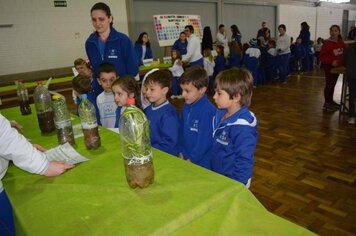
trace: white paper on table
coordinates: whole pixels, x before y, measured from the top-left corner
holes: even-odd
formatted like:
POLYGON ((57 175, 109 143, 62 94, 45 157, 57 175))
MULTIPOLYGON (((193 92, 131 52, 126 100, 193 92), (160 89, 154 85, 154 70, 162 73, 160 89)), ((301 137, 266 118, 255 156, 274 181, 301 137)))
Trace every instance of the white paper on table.
POLYGON ((69 143, 64 143, 66 144, 60 145, 45 152, 47 160, 50 161, 63 161, 69 164, 75 164, 86 161, 91 160, 79 154, 69 143))

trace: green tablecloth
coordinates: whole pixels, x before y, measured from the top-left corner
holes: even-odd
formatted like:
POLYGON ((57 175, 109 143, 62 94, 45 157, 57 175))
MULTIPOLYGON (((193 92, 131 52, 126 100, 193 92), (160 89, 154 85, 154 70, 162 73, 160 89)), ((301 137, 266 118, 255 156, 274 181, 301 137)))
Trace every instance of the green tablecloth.
MULTIPOLYGON (((51 84, 54 84, 64 82, 68 82, 72 80, 74 78, 69 76, 70 77, 57 78, 53 78, 53 81, 52 79, 51 84)), ((12 90, 16 90, 17 88, 15 84, 13 85, 12 85, 0 87, 0 92, 10 91, 12 90)), ((37 81, 33 82, 24 82, 26 87, 28 88, 32 87, 36 87, 37 85, 37 81)))
MULTIPOLYGON (((155 174, 155 182, 146 189, 130 189, 126 182, 118 134, 102 128, 100 132, 102 140, 102 147, 97 150, 91 151, 86 150, 82 138, 76 140, 78 152, 92 160, 78 165, 73 169, 60 176, 50 178, 27 173, 11 165, 3 181, 7 193, 13 206, 17 235, 162 235, 172 234, 177 235, 310 235, 309 231, 288 221, 268 212, 245 186, 232 180, 157 150, 153 150, 155 174)), ((15 119, 24 126, 24 134, 34 143, 38 143, 48 148, 56 146, 57 142, 56 133, 44 136, 40 133, 35 115, 21 116, 18 107, 0 111, 7 119, 15 119)))

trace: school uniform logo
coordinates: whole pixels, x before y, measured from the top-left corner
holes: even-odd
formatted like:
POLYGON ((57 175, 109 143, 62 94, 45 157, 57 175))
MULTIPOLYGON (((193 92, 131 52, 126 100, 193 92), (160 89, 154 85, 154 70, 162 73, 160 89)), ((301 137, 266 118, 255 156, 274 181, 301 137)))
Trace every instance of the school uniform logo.
POLYGON ((190 128, 190 131, 198 132, 199 122, 198 120, 192 120, 192 124, 190 128))
POLYGON ((106 118, 116 116, 116 112, 115 114, 116 109, 115 105, 114 105, 110 103, 105 103, 103 107, 104 114, 104 118, 106 118))
POLYGON ((228 133, 227 135, 226 131, 223 131, 216 139, 217 142, 223 145, 228 145, 228 133))
POLYGON ((343 53, 343 48, 337 48, 333 50, 333 52, 335 56, 340 55, 344 54, 343 53))
POLYGON ((108 54, 108 58, 118 58, 118 54, 117 50, 113 49, 110 49, 108 54))

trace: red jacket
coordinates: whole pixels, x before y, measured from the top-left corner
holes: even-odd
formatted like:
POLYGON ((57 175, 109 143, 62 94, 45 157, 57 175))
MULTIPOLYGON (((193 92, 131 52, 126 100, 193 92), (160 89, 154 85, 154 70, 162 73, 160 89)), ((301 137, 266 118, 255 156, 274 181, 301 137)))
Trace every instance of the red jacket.
POLYGON ((333 61, 334 61, 338 62, 336 66, 342 66, 343 64, 343 54, 344 50, 346 47, 345 43, 341 40, 336 42, 329 39, 328 39, 323 42, 323 45, 320 52, 320 59, 323 63, 328 65, 332 65, 333 61))

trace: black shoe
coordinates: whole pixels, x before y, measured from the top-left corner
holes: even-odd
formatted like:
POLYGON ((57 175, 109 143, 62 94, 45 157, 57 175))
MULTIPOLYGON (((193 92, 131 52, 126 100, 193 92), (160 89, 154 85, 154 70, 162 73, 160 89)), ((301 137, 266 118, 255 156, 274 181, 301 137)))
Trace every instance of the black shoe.
POLYGON ((336 107, 336 108, 340 109, 341 105, 333 101, 331 104, 331 105, 336 107))
POLYGON ((324 103, 323 108, 323 110, 330 111, 334 111, 332 112, 339 110, 339 108, 338 108, 331 103, 324 103))

